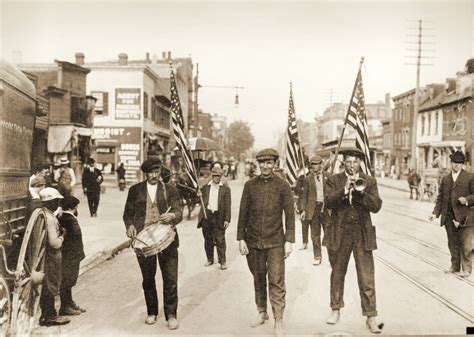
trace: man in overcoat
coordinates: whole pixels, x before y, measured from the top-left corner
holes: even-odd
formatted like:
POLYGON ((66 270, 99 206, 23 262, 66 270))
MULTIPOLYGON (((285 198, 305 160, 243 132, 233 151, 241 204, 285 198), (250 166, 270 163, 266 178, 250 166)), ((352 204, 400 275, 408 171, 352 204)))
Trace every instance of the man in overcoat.
POLYGON ((97 217, 97 210, 99 205, 100 197, 101 185, 103 181, 103 177, 101 171, 95 167, 95 161, 92 157, 88 161, 88 167, 84 171, 82 177, 82 186, 83 190, 87 197, 91 217, 97 217))
MULTIPOLYGON (((182 213, 178 193, 175 187, 161 181, 161 160, 153 158, 145 161, 141 166, 142 171, 146 174, 146 180, 130 187, 126 202, 123 218, 128 237, 133 238, 147 226, 158 222, 171 226, 174 231, 176 226, 182 219, 182 213)), ((144 293, 147 310, 146 324, 155 324, 158 313, 158 300, 155 279, 158 260, 162 275, 163 283, 164 311, 169 330, 174 330, 178 328, 177 314, 178 298, 178 251, 179 241, 177 232, 174 241, 165 249, 158 254, 147 257, 137 254, 137 258, 141 271, 143 279, 142 285, 144 293)))
POLYGON ((337 324, 340 314, 340 309, 344 307, 343 297, 344 293, 344 282, 351 253, 354 254, 363 315, 367 317, 366 323, 371 333, 380 333, 381 331, 374 319, 377 315, 374 273, 374 262, 372 250, 377 249, 375 229, 372 223, 370 213, 376 213, 381 209, 382 201, 379 196, 376 179, 365 174, 360 169, 360 162, 364 157, 364 153, 356 148, 340 151, 344 156, 344 163, 345 171, 328 178, 324 204, 331 210, 331 218, 322 243, 328 247, 332 270, 330 281, 330 296, 331 314, 327 320, 327 324, 337 324), (365 189, 359 191, 355 190, 355 181, 360 178, 365 181, 365 189))
POLYGON ((251 179, 245 183, 241 199, 237 235, 240 253, 247 256, 247 262, 254 279, 255 299, 259 314, 256 322, 251 325, 255 327, 265 323, 269 318, 267 311, 267 276, 268 278, 268 292, 275 322, 274 331, 277 336, 284 336, 283 318, 286 291, 285 284, 285 258, 289 256, 292 250, 292 244, 295 240, 295 217, 294 204, 290 185, 284 180, 274 174, 274 169, 279 156, 277 151, 273 149, 264 149, 259 152, 256 157, 261 171, 261 175, 251 179))
POLYGON ((311 158, 310 163, 312 169, 310 173, 305 179, 301 199, 301 216, 303 228, 302 232, 303 238, 303 244, 307 244, 309 227, 311 228, 311 238, 313 245, 313 265, 320 265, 322 260, 321 243, 321 228, 325 231, 327 221, 329 220, 329 216, 328 211, 324 204, 324 197, 327 180, 330 174, 322 171, 322 157, 316 156, 311 158))
POLYGON ((458 273, 461 277, 466 277, 470 275, 472 271, 471 255, 473 247, 472 243, 474 236, 474 219, 473 215, 474 211, 474 175, 464 170, 463 166, 466 160, 464 153, 461 151, 457 151, 450 155, 451 163, 451 173, 442 178, 439 191, 434 209, 428 220, 432 221, 441 215, 441 220, 440 224, 445 227, 447 234, 448 246, 451 256, 451 267, 445 272, 450 273, 458 273))
POLYGON ((214 262, 214 246, 217 247, 218 260, 222 270, 226 270, 226 249, 225 232, 230 223, 231 217, 231 189, 220 181, 224 172, 222 168, 218 167, 214 167, 211 171, 212 178, 210 182, 203 186, 201 190, 204 205, 206 206, 205 213, 203 208, 201 208, 198 219, 198 228, 202 228, 204 239, 204 243, 207 260, 205 266, 211 266, 214 262))

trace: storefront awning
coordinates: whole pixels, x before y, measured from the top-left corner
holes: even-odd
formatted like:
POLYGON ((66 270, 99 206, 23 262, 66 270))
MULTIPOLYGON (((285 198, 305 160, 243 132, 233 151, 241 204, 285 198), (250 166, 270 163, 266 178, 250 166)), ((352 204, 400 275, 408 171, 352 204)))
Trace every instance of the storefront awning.
POLYGON ((49 153, 60 153, 71 152, 74 140, 73 130, 75 126, 71 125, 50 125, 48 129, 48 138, 47 147, 49 153))
POLYGON ((465 141, 457 141, 453 140, 451 141, 440 141, 436 142, 424 143, 417 144, 419 148, 420 147, 424 147, 443 148, 464 148, 465 144, 465 141))

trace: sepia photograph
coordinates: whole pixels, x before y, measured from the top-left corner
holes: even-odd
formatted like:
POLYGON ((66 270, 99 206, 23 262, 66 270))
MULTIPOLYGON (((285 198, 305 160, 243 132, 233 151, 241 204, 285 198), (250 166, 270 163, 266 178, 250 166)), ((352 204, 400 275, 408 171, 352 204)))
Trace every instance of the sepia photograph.
POLYGON ((474 277, 471 270, 474 245, 474 0, 0 0, 0 337, 59 336, 247 336, 460 336, 474 334, 474 277))

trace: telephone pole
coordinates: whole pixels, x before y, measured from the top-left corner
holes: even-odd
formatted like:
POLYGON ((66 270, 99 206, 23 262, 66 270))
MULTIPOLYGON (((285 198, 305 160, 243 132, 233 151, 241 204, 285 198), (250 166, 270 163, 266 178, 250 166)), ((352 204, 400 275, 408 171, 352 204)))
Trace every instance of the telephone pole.
POLYGON ((416 51, 416 56, 406 56, 409 58, 416 58, 416 63, 405 63, 411 65, 416 65, 416 83, 413 106, 414 106, 413 112, 411 140, 411 161, 410 166, 415 172, 419 172, 417 157, 418 157, 417 136, 417 124, 419 107, 420 85, 420 74, 421 66, 427 65, 431 65, 433 64, 422 63, 420 59, 432 59, 435 57, 429 56, 423 56, 422 53, 425 52, 431 52, 435 50, 431 50, 423 49, 423 45, 428 44, 432 44, 432 42, 424 42, 423 38, 429 37, 433 37, 433 35, 424 35, 422 31, 428 29, 423 27, 423 20, 417 20, 418 26, 416 29, 417 33, 416 35, 407 35, 410 37, 416 37, 416 42, 407 42, 407 43, 416 45, 416 49, 406 49, 409 51, 416 51))

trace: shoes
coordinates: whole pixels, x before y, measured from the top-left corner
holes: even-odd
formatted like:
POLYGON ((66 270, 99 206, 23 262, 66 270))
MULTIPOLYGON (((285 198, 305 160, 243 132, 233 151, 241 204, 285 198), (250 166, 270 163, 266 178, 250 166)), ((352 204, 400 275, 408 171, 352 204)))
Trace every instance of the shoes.
POLYGON ((451 273, 455 273, 460 271, 458 270, 457 270, 453 267, 451 267, 443 272, 447 273, 445 274, 451 273))
POLYGON ((306 250, 307 248, 307 243, 303 243, 303 244, 300 249, 301 250, 306 250))
POLYGON ((322 259, 320 258, 315 258, 313 262, 313 265, 320 265, 322 261, 322 259))
POLYGON ((45 327, 54 326, 65 325, 71 322, 70 321, 68 318, 64 317, 60 317, 56 316, 56 317, 45 318, 41 317, 39 321, 40 326, 47 326, 45 327))
POLYGON ((60 315, 67 316, 71 316, 80 315, 82 312, 73 308, 70 305, 69 307, 65 307, 60 309, 59 312, 60 315))
POLYGON ((81 313, 85 313, 87 310, 83 308, 82 308, 79 306, 74 302, 69 306, 72 308, 76 310, 82 311, 81 312, 81 313))
POLYGON ((461 272, 455 272, 455 275, 465 278, 470 276, 471 274, 471 273, 463 271, 459 271, 461 272))
POLYGON ((179 326, 178 323, 177 319, 174 317, 169 317, 168 322, 168 329, 170 330, 174 330, 178 329, 179 326))
POLYGON ((150 325, 155 324, 157 319, 157 316, 155 315, 148 315, 148 316, 145 321, 145 324, 150 325))
POLYGON ((274 335, 277 337, 281 337, 285 336, 285 332, 283 323, 282 319, 277 319, 275 320, 274 331, 274 335))
POLYGON ((220 269, 222 270, 226 270, 227 268, 226 263, 221 263, 220 269))
POLYGON ((381 333, 381 327, 383 326, 382 324, 378 325, 377 324, 375 318, 376 317, 370 316, 367 318, 366 324, 369 329, 371 333, 375 333, 376 334, 381 333))
POLYGON ((340 312, 337 308, 336 310, 332 310, 331 313, 326 322, 327 324, 331 324, 333 325, 337 324, 340 316, 340 312))
POLYGON ((261 312, 259 312, 259 315, 256 321, 252 323, 251 322, 251 327, 257 327, 264 324, 269 318, 268 313, 265 311, 261 312))
POLYGON ((212 265, 215 263, 212 261, 207 261, 204 266, 207 267, 212 265))

